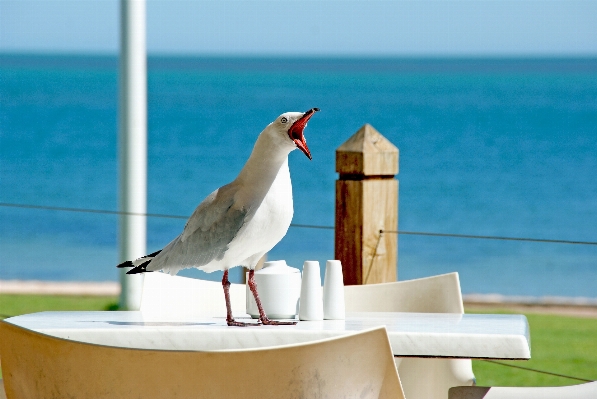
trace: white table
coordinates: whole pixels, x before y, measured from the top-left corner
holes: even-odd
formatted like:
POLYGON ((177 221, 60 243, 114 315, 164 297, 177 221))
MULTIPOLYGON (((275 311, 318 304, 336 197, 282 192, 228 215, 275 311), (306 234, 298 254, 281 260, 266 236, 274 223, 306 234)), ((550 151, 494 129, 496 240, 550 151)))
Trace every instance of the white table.
POLYGON ((9 318, 3 321, 37 332, 61 338, 96 344, 134 348, 170 350, 198 350, 207 351, 265 347, 305 342, 343 335, 385 325, 395 356, 414 357, 480 358, 503 359, 530 359, 530 338, 527 318, 522 315, 447 314, 419 313, 348 313, 345 321, 301 321, 295 326, 228 327, 223 318, 147 314, 139 311, 98 312, 42 312, 9 318))

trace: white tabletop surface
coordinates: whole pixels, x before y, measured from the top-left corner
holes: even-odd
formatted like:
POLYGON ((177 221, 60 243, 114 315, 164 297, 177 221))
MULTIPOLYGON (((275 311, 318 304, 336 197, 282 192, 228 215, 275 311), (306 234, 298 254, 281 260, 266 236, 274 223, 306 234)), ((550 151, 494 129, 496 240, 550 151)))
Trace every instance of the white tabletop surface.
POLYGON ((347 334, 385 325, 395 356, 424 357, 451 357, 505 359, 530 359, 530 337, 527 319, 522 315, 448 314, 418 313, 347 313, 346 320, 300 321, 294 326, 227 327, 224 318, 162 315, 150 314, 137 311, 98 311, 94 312, 42 312, 9 318, 3 321, 28 329, 56 337, 96 344, 134 348, 170 350, 229 350, 266 347, 312 341, 347 334))

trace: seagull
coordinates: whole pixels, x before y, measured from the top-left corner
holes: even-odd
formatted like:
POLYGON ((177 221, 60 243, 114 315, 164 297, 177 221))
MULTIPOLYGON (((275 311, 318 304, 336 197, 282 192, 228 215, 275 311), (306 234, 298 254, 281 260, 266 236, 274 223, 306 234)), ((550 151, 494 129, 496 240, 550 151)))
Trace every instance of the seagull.
POLYGON ((207 272, 224 270, 222 281, 227 311, 227 325, 232 326, 244 326, 257 324, 237 322, 232 315, 229 291, 228 269, 237 266, 243 266, 249 269, 248 285, 255 299, 260 315, 257 325, 291 325, 296 323, 269 320, 260 301, 254 276, 255 268, 261 258, 277 244, 286 234, 293 216, 293 198, 288 162, 288 154, 298 147, 311 161, 312 157, 303 133, 308 121, 319 109, 313 108, 305 112, 288 112, 279 116, 260 133, 249 158, 236 179, 214 191, 200 203, 186 223, 182 233, 161 250, 131 261, 125 261, 116 267, 123 268, 132 267, 127 274, 161 271, 174 275, 183 269, 194 267, 207 272))

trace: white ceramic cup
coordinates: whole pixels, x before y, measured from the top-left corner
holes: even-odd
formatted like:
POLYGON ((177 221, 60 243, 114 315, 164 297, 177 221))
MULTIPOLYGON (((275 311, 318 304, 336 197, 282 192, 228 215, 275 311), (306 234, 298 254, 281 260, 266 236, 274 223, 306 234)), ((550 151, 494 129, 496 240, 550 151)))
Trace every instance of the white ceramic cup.
POLYGON ((319 261, 305 261, 303 267, 300 298, 299 317, 300 320, 312 321, 323 320, 323 307, 322 292, 319 261))
POLYGON ((329 320, 341 320, 345 319, 345 310, 344 289, 342 267, 340 260, 328 260, 326 263, 323 291, 323 305, 324 319, 329 320))
MULTIPOLYGON (((257 287, 258 294, 265 312, 269 319, 294 319, 297 313, 299 297, 301 288, 301 282, 300 271, 296 268, 288 266, 284 260, 265 262, 263 268, 256 271, 254 276, 257 287)), ((247 312, 253 318, 259 318, 259 311, 253 295, 247 283, 246 296, 247 312)))

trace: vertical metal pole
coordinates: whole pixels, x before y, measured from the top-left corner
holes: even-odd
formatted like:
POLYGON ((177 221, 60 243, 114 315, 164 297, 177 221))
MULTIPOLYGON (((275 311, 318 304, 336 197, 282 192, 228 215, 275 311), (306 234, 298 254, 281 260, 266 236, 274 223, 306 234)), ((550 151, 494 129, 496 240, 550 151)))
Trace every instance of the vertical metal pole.
MULTIPOLYGON (((120 0, 121 38, 119 85, 119 160, 120 164, 119 177, 119 208, 121 212, 146 214, 147 205, 147 73, 146 50, 146 7, 145 0, 120 0)), ((127 214, 121 214, 119 226, 119 261, 132 260, 146 254, 146 217, 127 214)), ((143 280, 143 275, 126 275, 126 270, 121 269, 120 276, 121 287, 120 308, 134 310, 139 309, 143 280)))

